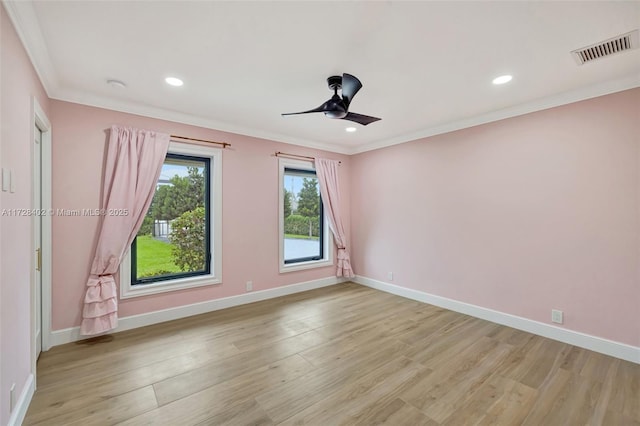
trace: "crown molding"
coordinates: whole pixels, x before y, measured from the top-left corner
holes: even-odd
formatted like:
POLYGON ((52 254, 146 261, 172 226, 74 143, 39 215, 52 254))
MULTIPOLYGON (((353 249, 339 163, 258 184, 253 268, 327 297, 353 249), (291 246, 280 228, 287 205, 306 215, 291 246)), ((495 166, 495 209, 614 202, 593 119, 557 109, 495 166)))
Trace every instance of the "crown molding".
POLYGON ((88 93, 62 88, 59 83, 59 79, 52 62, 32 3, 28 2, 0 0, 4 6, 47 94, 48 98, 128 113, 211 129, 316 149, 343 154, 348 154, 348 147, 332 144, 326 144, 272 132, 268 132, 248 127, 235 125, 220 121, 150 106, 98 96, 88 93))
POLYGON ((24 1, 11 1, 1 0, 21 42, 49 98, 57 91, 59 84, 59 80, 52 61, 35 12, 32 2, 24 1))
POLYGON ((411 134, 364 144, 348 151, 348 155, 353 155, 425 138, 454 131, 472 127, 505 119, 585 100, 635 88, 640 87, 640 73, 619 79, 605 82, 535 100, 511 107, 431 127, 411 134))
POLYGON ((353 155, 421 139, 458 130, 522 115, 638 87, 640 87, 640 73, 535 100, 518 105, 426 128, 420 131, 387 139, 365 143, 355 147, 323 143, 274 132, 270 132, 161 108, 91 94, 61 87, 59 78, 51 60, 32 2, 0 0, 4 6, 33 65, 48 96, 53 99, 186 124, 231 133, 348 155, 353 155))
POLYGON ((536 100, 511 107, 432 127, 410 134, 351 147, 334 144, 326 144, 244 126, 239 126, 220 121, 150 106, 137 104, 70 90, 58 90, 51 98, 59 100, 118 111, 221 131, 300 146, 348 155, 353 155, 455 131, 522 115, 635 88, 640 87, 640 73, 616 80, 608 81, 536 100))
POLYGON ((326 144, 272 132, 264 131, 250 127, 240 126, 221 121, 137 103, 127 101, 123 101, 79 91, 64 89, 58 91, 50 97, 57 100, 74 103, 121 112, 205 128, 218 131, 236 134, 284 143, 342 154, 349 154, 348 147, 332 144, 326 144))

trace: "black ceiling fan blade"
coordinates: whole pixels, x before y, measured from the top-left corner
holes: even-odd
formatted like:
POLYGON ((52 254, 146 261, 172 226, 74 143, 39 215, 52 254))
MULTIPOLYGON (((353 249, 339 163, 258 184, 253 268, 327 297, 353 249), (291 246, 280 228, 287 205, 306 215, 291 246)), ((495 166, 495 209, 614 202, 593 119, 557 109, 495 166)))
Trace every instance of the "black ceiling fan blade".
POLYGON ((344 73, 342 79, 341 87, 342 89, 342 97, 347 107, 350 103, 359 90, 363 87, 361 82, 354 76, 350 74, 344 73))
POLYGON ((349 112, 346 116, 341 119, 352 121, 360 124, 365 126, 376 121, 378 121, 382 119, 370 116, 354 113, 349 112))
POLYGON ((327 101, 320 106, 314 109, 309 110, 300 112, 288 113, 283 113, 280 115, 284 116, 291 115, 295 115, 311 113, 324 112, 328 110, 327 107, 329 101, 327 101))

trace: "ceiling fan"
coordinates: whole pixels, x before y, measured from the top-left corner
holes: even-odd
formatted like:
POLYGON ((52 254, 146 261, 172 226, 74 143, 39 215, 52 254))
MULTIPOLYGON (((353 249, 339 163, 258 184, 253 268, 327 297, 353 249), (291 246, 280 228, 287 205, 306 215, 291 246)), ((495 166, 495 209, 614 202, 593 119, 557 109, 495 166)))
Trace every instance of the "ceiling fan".
POLYGON ((347 111, 353 98, 362 87, 362 83, 354 76, 350 74, 345 73, 341 76, 332 76, 327 79, 329 89, 334 91, 334 95, 330 99, 320 106, 314 109, 302 112, 288 113, 283 113, 282 116, 322 112, 329 118, 349 120, 364 125, 366 125, 382 119, 355 113, 347 111), (341 90, 341 96, 338 95, 338 90, 341 90))

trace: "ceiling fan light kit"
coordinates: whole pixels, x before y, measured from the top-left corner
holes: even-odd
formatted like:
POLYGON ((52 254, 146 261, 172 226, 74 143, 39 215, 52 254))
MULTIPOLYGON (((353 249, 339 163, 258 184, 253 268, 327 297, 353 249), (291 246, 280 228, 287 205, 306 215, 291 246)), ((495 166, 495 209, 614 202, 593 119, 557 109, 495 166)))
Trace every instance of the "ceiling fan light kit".
POLYGON ((330 76, 327 80, 329 89, 334 91, 334 95, 330 99, 320 106, 311 110, 293 113, 283 113, 282 116, 322 112, 329 118, 349 120, 360 124, 365 125, 381 120, 380 118, 349 112, 349 106, 354 97, 363 86, 359 79, 350 74, 345 73, 341 76, 330 76), (338 96, 338 90, 342 92, 338 96))

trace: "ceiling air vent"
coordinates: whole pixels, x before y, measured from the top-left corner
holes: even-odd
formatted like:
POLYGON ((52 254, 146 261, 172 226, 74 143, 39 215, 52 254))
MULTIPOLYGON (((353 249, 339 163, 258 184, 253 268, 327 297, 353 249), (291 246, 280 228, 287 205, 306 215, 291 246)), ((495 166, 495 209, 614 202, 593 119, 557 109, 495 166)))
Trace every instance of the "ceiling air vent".
POLYGON ((635 30, 624 34, 571 52, 578 65, 581 65, 608 56, 624 51, 638 48, 639 42, 639 30, 635 30))

